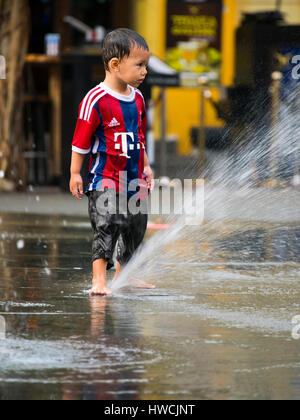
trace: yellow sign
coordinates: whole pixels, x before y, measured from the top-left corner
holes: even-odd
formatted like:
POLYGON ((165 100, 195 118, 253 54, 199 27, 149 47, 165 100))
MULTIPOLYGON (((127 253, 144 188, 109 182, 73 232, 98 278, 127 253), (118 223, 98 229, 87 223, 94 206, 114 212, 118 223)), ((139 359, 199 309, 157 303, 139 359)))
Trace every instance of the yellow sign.
POLYGON ((221 35, 222 5, 221 1, 200 3, 196 2, 188 2, 168 0, 167 27, 167 55, 166 60, 169 66, 179 72, 186 72, 195 73, 200 75, 205 73, 214 84, 218 84, 220 80, 221 64, 221 35))

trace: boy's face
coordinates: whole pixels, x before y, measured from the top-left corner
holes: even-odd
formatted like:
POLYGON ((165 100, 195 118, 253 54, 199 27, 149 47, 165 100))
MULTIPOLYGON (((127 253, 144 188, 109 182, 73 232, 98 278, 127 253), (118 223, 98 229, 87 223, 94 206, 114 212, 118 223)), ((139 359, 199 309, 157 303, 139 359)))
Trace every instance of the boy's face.
POLYGON ((150 52, 142 48, 137 47, 133 47, 130 52, 130 56, 122 59, 119 63, 118 68, 117 77, 125 83, 132 86, 136 88, 143 82, 147 74, 147 66, 150 59, 150 52))

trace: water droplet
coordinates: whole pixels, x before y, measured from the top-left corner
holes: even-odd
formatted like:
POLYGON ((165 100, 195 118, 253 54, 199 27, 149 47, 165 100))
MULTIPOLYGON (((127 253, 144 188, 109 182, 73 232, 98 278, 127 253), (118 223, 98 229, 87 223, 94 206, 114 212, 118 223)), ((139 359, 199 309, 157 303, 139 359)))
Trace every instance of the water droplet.
POLYGON ((25 243, 24 240, 19 240, 17 243, 17 249, 23 249, 25 247, 25 243))
POLYGON ((47 266, 44 270, 44 273, 49 276, 52 274, 51 268, 50 270, 47 266))

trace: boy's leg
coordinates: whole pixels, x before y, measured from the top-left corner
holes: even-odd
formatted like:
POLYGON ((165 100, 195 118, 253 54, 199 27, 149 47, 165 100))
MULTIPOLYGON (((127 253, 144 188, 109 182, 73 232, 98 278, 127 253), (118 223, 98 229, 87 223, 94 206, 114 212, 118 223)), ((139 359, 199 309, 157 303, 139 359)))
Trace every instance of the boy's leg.
POLYGON ((119 276, 122 270, 122 268, 121 264, 117 261, 116 266, 116 270, 115 275, 112 281, 113 282, 117 281, 116 280, 119 276))
POLYGON ((91 295, 112 295, 112 294, 111 290, 107 287, 107 266, 108 262, 103 259, 99 259, 93 262, 93 283, 92 288, 90 292, 91 295))
MULTIPOLYGON (((122 266, 125 266, 131 259, 142 243, 144 239, 147 230, 148 218, 148 214, 139 213, 136 215, 128 215, 127 224, 125 230, 124 228, 118 240, 117 249, 118 253, 117 254, 118 265, 116 275, 114 280, 116 280, 122 269, 122 266)), ((156 286, 147 283, 140 280, 135 279, 131 279, 129 284, 132 286, 141 288, 152 289, 156 286)))
MULTIPOLYGON (((102 295, 111 295, 112 293, 107 286, 107 280, 106 271, 113 266, 113 254, 119 234, 119 227, 116 222, 116 211, 112 208, 108 209, 102 205, 102 202, 110 198, 110 195, 116 193, 113 191, 96 191, 89 194, 89 211, 92 227, 94 232, 93 247, 93 286, 90 293, 93 295, 97 294, 102 295)), ((113 199, 109 201, 113 204, 113 199)))

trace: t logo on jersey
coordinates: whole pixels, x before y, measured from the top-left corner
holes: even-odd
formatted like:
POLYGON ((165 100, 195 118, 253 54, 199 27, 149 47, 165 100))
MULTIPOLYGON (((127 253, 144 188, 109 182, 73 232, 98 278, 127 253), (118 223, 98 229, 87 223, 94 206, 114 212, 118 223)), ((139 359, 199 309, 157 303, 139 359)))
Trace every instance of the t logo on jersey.
MULTIPOLYGON (((119 156, 125 157, 129 159, 131 158, 128 154, 129 149, 130 150, 134 150, 135 146, 135 140, 134 133, 130 132, 128 133, 115 133, 115 137, 114 140, 116 144, 115 145, 115 149, 118 150, 122 150, 122 154, 119 156), (117 142, 119 137, 121 137, 121 144, 117 142), (130 140, 132 141, 128 141, 128 137, 130 140)), ((141 149, 139 141, 137 144, 137 149, 141 149)))

